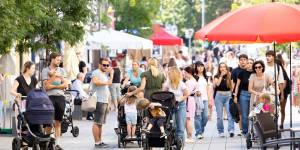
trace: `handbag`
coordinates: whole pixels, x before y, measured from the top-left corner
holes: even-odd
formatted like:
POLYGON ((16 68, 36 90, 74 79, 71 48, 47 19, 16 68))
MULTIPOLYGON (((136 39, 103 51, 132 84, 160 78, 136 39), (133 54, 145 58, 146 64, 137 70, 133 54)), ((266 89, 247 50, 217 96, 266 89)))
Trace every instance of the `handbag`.
MULTIPOLYGON (((92 112, 96 110, 97 100, 97 95, 95 94, 98 88, 98 85, 97 88, 94 92, 90 92, 86 95, 88 95, 87 98, 83 97, 82 99, 82 103, 81 108, 83 111, 92 112)), ((90 91, 91 84, 92 84, 91 82, 88 89, 89 89, 88 91, 90 91)))

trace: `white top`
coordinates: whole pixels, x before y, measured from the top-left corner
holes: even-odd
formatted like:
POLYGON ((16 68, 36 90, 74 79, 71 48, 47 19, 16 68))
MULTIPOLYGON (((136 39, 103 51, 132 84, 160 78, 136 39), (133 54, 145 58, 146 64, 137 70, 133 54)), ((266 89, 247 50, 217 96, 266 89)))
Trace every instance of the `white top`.
POLYGON ((227 65, 228 67, 232 67, 233 69, 238 67, 238 61, 235 59, 231 60, 227 59, 227 65))
POLYGON ((178 68, 183 67, 185 65, 185 61, 182 59, 178 60, 180 59, 177 59, 175 60, 178 68))
MULTIPOLYGON (((279 73, 278 74, 278 69, 276 64, 276 76, 278 83, 284 83, 284 79, 282 70, 281 66, 279 69, 279 73)), ((265 68, 265 73, 267 73, 271 76, 273 80, 275 79, 274 66, 268 66, 266 63, 265 68)))
MULTIPOLYGON (((71 90, 77 90, 79 93, 79 98, 82 99, 82 97, 86 97, 87 96, 86 93, 83 88, 83 83, 79 80, 77 79, 72 83, 71 90)), ((75 98, 77 96, 77 92, 72 91, 71 93, 75 98)))
POLYGON ((200 77, 199 78, 198 83, 196 91, 198 92, 198 90, 201 94, 201 99, 204 101, 208 100, 207 89, 207 85, 211 85, 211 82, 207 82, 207 80, 202 76, 200 77))
POLYGON ((137 112, 136 103, 134 103, 130 105, 127 104, 125 99, 124 109, 125 107, 125 114, 128 113, 136 113, 137 115, 137 112))
POLYGON ((181 81, 178 86, 178 89, 174 89, 170 86, 169 81, 167 81, 165 86, 168 88, 168 91, 174 93, 176 100, 178 100, 183 97, 183 90, 186 89, 186 85, 181 81))

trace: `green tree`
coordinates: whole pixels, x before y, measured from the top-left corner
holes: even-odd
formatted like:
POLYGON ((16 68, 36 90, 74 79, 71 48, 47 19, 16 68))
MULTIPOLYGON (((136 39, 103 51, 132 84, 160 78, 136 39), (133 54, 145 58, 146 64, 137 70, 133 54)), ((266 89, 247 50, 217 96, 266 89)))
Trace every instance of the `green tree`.
POLYGON ((124 30, 129 33, 133 34, 134 30, 136 30, 141 33, 140 34, 141 37, 149 38, 152 32, 152 30, 148 28, 144 28, 146 27, 150 27, 153 25, 151 21, 154 19, 155 15, 158 11, 160 7, 160 0, 116 0, 114 1, 110 1, 111 5, 114 7, 115 11, 115 18, 117 18, 115 22, 115 26, 116 30, 124 30))

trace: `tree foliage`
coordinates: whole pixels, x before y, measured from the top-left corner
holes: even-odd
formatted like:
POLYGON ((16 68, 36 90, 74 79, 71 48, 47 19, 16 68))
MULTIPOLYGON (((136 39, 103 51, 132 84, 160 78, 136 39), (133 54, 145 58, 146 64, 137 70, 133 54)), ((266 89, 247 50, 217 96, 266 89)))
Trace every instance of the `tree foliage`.
POLYGON ((132 34, 137 31, 141 34, 138 35, 146 38, 149 38, 152 32, 153 31, 149 28, 144 28, 146 27, 150 27, 153 25, 151 21, 155 18, 155 16, 158 11, 160 7, 160 1, 162 0, 113 0, 109 2, 111 3, 115 10, 115 18, 117 18, 115 22, 115 26, 116 30, 124 30, 127 32, 132 34))
POLYGON ((63 40, 69 43, 73 46, 78 42, 83 39, 85 32, 84 26, 90 22, 92 11, 89 6, 92 0, 17 0, 1 0, 0 7, 0 25, 3 29, 2 35, 0 37, 0 53, 7 53, 9 48, 13 46, 13 43, 16 43, 16 51, 21 53, 31 51, 35 52, 45 48, 49 54, 50 51, 57 51, 57 44, 63 40))

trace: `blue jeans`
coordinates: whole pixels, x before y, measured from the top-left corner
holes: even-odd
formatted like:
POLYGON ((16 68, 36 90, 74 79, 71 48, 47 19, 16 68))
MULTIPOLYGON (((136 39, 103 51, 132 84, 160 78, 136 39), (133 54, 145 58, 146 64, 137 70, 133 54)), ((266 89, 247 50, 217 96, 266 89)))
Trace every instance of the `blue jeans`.
POLYGON ((196 136, 200 135, 204 133, 204 129, 208 121, 208 115, 209 117, 208 110, 208 102, 206 99, 204 102, 203 100, 204 108, 201 114, 199 115, 195 115, 194 118, 194 123, 196 134, 195 134, 196 136))
POLYGON ((241 113, 242 129, 244 134, 246 134, 248 131, 249 122, 248 118, 249 114, 250 104, 251 93, 250 93, 247 91, 245 91, 241 90, 240 97, 239 96, 239 101, 241 109, 241 113))
POLYGON ((233 131, 234 131, 234 122, 229 110, 229 101, 231 98, 231 93, 225 93, 225 94, 217 92, 215 98, 215 104, 217 115, 217 125, 218 133, 224 133, 223 116, 223 107, 225 107, 227 115, 228 121, 228 132, 233 131))
POLYGON ((177 110, 177 114, 176 115, 176 109, 175 111, 172 117, 173 119, 174 120, 176 116, 177 115, 176 122, 176 141, 180 135, 183 141, 183 145, 185 142, 185 136, 186 114, 187 110, 186 107, 186 103, 184 100, 183 102, 179 102, 181 103, 175 105, 175 108, 177 108, 177 106, 179 106, 179 110, 177 110))

